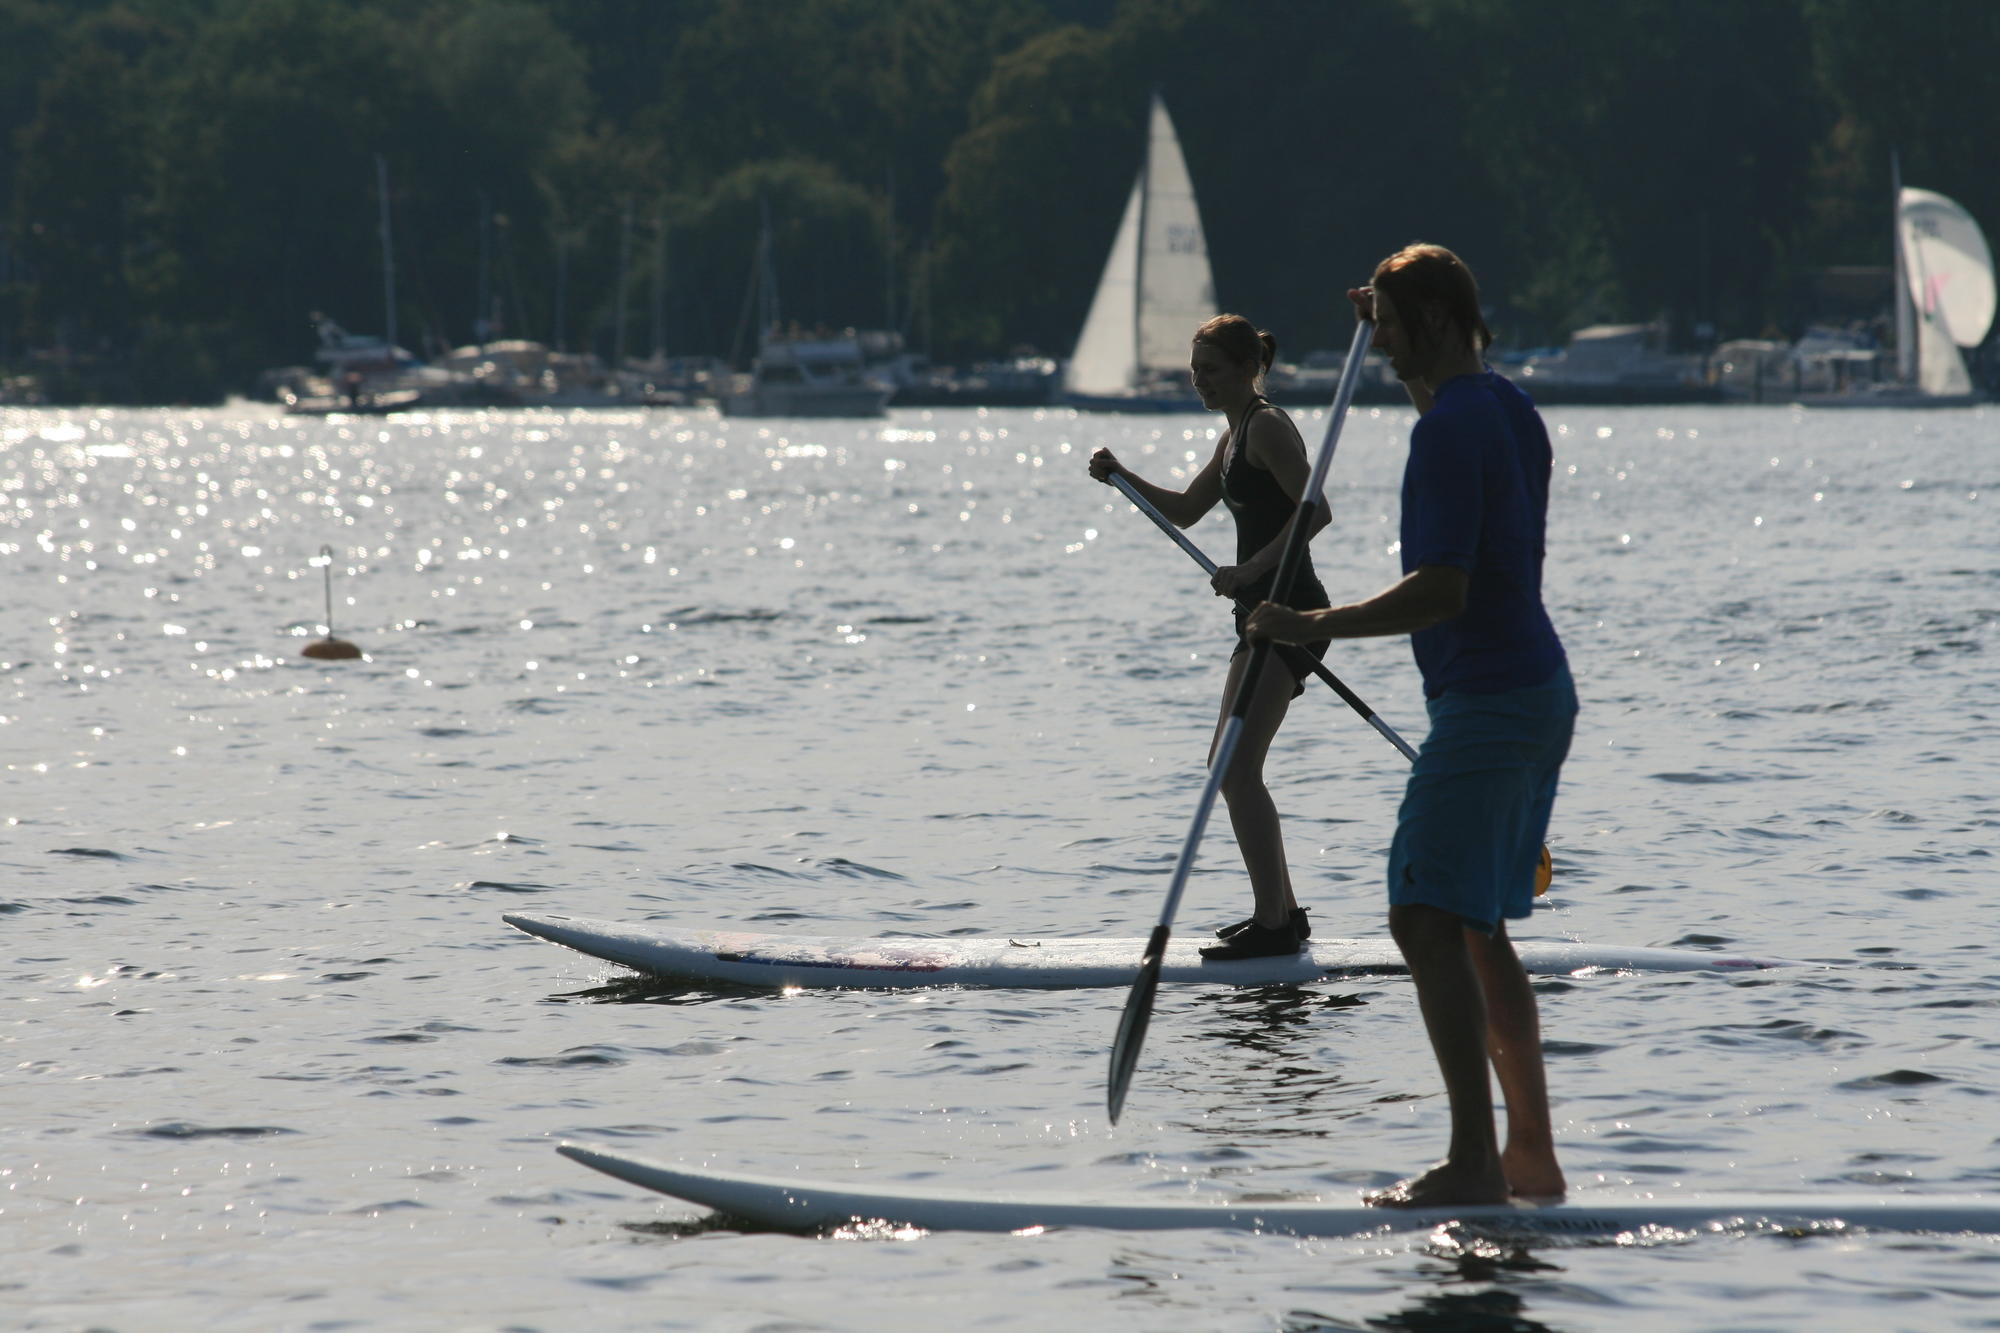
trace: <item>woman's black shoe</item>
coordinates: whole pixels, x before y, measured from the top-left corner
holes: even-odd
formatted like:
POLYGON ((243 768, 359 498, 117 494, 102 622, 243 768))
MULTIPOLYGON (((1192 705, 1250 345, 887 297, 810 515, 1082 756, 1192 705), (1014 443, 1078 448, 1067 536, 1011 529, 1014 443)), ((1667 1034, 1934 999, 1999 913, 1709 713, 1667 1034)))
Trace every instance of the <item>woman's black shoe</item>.
POLYGON ((1199 953, 1206 959, 1222 961, 1292 954, 1299 952, 1303 942, 1290 924, 1277 928, 1265 927, 1254 922, 1221 944, 1202 948, 1199 953))
MULTIPOLYGON (((1294 908, 1290 914, 1290 927, 1301 942, 1310 938, 1311 928, 1308 919, 1308 909, 1294 908)), ((1232 939, 1255 924, 1254 916, 1217 929, 1214 933, 1220 938, 1226 940, 1232 939)))

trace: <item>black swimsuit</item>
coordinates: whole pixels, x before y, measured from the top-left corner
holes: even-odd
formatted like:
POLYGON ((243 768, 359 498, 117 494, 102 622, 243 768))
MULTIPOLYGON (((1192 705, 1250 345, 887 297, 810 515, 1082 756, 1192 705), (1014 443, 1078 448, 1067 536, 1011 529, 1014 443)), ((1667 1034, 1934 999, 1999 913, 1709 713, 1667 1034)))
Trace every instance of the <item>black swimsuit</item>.
MULTIPOLYGON (((1252 404, 1231 436, 1220 478, 1222 498, 1237 523, 1237 564, 1247 562, 1281 535, 1298 507, 1270 472, 1258 467, 1247 458, 1247 431, 1253 415, 1271 404, 1259 396, 1252 404)), ((1328 607, 1331 602, 1313 567, 1309 546, 1293 579, 1291 594, 1283 603, 1298 611, 1328 607)), ((1250 608, 1270 598, 1276 571, 1271 571, 1238 594, 1239 607, 1234 611, 1239 640, 1232 656, 1249 649, 1242 629, 1250 608)), ((1323 640, 1300 648, 1281 646, 1280 653, 1300 683, 1326 651, 1329 641, 1323 640)), ((1302 682, 1294 691, 1294 697, 1303 692, 1302 682)))

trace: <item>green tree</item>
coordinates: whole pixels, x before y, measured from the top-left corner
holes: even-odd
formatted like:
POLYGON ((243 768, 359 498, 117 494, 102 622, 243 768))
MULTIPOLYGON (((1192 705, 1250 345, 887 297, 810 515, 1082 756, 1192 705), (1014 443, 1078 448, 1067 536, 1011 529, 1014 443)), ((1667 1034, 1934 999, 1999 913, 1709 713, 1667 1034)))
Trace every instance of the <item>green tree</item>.
POLYGON ((151 156, 152 210, 160 244, 144 274, 154 310, 188 323, 227 322, 238 331, 242 359, 281 352, 294 359, 311 347, 307 313, 319 309, 360 329, 381 327, 375 154, 387 153, 393 173, 409 160, 402 149, 414 127, 438 123, 441 109, 406 72, 406 29, 371 6, 327 6, 310 0, 249 0, 224 10, 197 32, 183 59, 162 76, 151 156))
POLYGON ((1982 0, 1924 0, 1922 4, 1884 5, 1868 0, 1804 0, 1803 14, 1811 36, 1811 69, 1826 97, 1840 112, 1839 126, 1821 143, 1817 157, 1820 174, 1814 197, 1815 240, 1822 263, 1885 263, 1889 224, 1889 159, 1892 151, 1899 155, 1904 183, 1943 192, 1967 208, 1990 231, 2000 227, 2000 181, 1993 170, 1995 125, 2000 125, 2000 7, 1982 0))
POLYGON ((1739 4, 1729 0, 1551 0, 1528 9, 1494 0, 1409 0, 1412 9, 1462 82, 1469 116, 1464 132, 1482 145, 1481 165, 1500 204, 1506 258, 1491 289, 1525 328, 1546 339, 1589 321, 1667 315, 1682 329, 1698 319, 1738 328, 1760 326, 1780 305, 1799 261, 1792 241, 1804 217, 1812 147, 1832 123, 1809 78, 1805 29, 1796 4, 1739 4))
POLYGON ((805 327, 854 325, 860 312, 879 308, 878 281, 882 229, 881 196, 844 179, 827 164, 796 157, 743 165, 697 196, 682 199, 676 217, 687 277, 680 292, 706 332, 702 340, 711 350, 745 360, 756 349, 757 314, 749 299, 756 272, 757 249, 764 217, 769 216, 773 234, 772 280, 776 285, 780 320, 805 327))
POLYGON ((33 286, 22 305, 23 333, 31 342, 102 353, 124 343, 137 315, 131 275, 148 246, 143 216, 146 187, 147 57, 174 37, 157 24, 118 6, 82 18, 59 37, 36 94, 32 118, 20 132, 13 180, 15 249, 33 274, 33 286))
POLYGON ((1068 26, 1045 33, 1000 61, 973 103, 970 127, 945 158, 945 186, 938 208, 935 295, 937 323, 946 345, 966 349, 995 346, 1007 338, 1024 338, 1067 354, 1112 238, 1137 163, 1148 92, 1142 73, 1121 58, 1124 38, 1115 33, 1068 26))
POLYGON ((1446 77, 1410 46, 1421 36, 1393 0, 1358 0, 1337 6, 1296 6, 1276 0, 1127 0, 1110 28, 1063 27, 1043 34, 1000 61, 974 103, 971 127, 951 149, 938 214, 938 319, 950 342, 967 351, 1021 338, 1066 355, 1078 331, 1142 155, 1149 94, 1160 91, 1177 128, 1199 199, 1220 302, 1277 331, 1283 345, 1296 352, 1346 342, 1345 290, 1390 248, 1419 234, 1444 241, 1443 231, 1473 232, 1483 210, 1480 177, 1463 169, 1455 99, 1446 77))

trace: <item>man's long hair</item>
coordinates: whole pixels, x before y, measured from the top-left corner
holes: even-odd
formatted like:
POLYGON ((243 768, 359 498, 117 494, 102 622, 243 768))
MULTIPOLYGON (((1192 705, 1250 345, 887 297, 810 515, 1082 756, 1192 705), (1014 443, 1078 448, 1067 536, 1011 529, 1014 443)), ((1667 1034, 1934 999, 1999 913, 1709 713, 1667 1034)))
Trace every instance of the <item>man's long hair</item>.
POLYGON ((1452 329, 1483 356, 1494 339, 1481 314, 1477 283, 1467 265, 1449 249, 1435 244, 1411 243, 1378 263, 1372 281, 1375 290, 1386 292, 1414 339, 1429 344, 1424 350, 1434 353, 1452 329))

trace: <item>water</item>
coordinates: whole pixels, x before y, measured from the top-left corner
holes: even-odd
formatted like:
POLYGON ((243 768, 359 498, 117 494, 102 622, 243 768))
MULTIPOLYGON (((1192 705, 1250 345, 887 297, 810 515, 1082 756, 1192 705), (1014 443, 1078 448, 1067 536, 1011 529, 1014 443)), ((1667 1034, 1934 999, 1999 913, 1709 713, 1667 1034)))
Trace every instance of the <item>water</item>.
MULTIPOLYGON (((1120 991, 743 994, 606 991, 607 969, 502 927, 502 911, 537 910, 817 934, 1143 934, 1192 810, 1230 634, 1195 565, 1083 470, 1099 442, 1154 478, 1210 447, 1212 418, 1117 421, 1058 413, 898 413, 887 424, 723 422, 707 414, 479 414, 363 422, 283 420, 249 407, 223 411, 0 414, 0 559, 8 595, 0 739, 7 775, 0 909, 4 956, 0 1292, 12 1327, 46 1329, 1759 1329, 2000 1327, 2000 1240, 1970 1238, 1724 1236, 1501 1249, 1447 1234, 1321 1242, 1207 1233, 816 1239, 732 1232, 557 1157, 563 1137, 755 1173, 1116 1199, 1354 1190, 1391 1181, 1442 1150, 1445 1110, 1406 981, 1295 990, 1167 989, 1121 1126, 1103 1118, 1104 1064, 1120 991), (335 548, 335 628, 368 658, 324 665, 297 656, 322 622, 321 545, 335 548)), ((1552 835, 1557 885, 1522 936, 1776 952, 1839 964, 1813 973, 1593 977, 1540 983, 1561 1153, 1575 1186, 2000 1193, 1992 947, 2000 601, 2000 430, 1992 410, 1921 413, 1695 408, 1557 409, 1549 598, 1585 704, 1552 835)), ((1392 750, 1318 686, 1297 704, 1270 762, 1296 876, 1322 935, 1380 934, 1382 864, 1403 765, 1392 750)), ((1408 412, 1357 412, 1342 439, 1317 561, 1336 597, 1365 595, 1393 578, 1396 489, 1408 412)), ((1339 646, 1334 667, 1400 731, 1421 734, 1420 691, 1402 641, 1339 646)), ((1241 913, 1248 891, 1219 820, 1180 917, 1189 935, 1241 913)), ((1220 516, 1191 535, 1226 555, 1220 516)))

